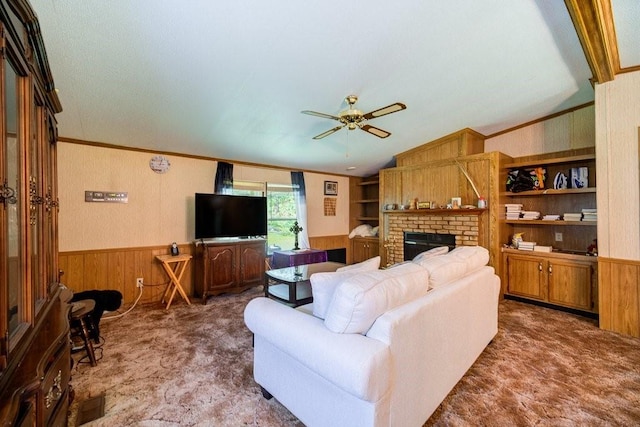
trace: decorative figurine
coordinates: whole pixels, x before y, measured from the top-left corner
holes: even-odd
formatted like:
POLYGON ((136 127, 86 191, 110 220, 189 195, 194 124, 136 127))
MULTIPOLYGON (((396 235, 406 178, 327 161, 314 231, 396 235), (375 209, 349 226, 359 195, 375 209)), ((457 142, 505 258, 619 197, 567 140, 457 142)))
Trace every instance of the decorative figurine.
POLYGON ((293 250, 299 250, 298 235, 299 232, 303 231, 303 228, 299 226, 297 221, 295 221, 293 226, 289 229, 289 231, 294 233, 295 239, 294 247, 293 250))

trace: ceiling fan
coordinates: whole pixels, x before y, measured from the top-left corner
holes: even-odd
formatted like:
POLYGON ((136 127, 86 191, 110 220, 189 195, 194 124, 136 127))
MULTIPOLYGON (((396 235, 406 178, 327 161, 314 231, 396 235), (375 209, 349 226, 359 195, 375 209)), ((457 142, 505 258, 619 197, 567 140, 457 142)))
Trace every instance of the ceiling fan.
POLYGON ((346 126, 349 130, 353 130, 357 128, 381 138, 386 138, 392 134, 379 128, 366 124, 367 120, 386 115, 406 109, 406 105, 398 102, 376 110, 363 114, 360 110, 353 108, 358 99, 357 95, 348 95, 345 99, 349 106, 347 110, 340 112, 338 116, 305 110, 300 113, 336 120, 340 122, 340 125, 313 137, 313 139, 321 139, 341 129, 346 126))

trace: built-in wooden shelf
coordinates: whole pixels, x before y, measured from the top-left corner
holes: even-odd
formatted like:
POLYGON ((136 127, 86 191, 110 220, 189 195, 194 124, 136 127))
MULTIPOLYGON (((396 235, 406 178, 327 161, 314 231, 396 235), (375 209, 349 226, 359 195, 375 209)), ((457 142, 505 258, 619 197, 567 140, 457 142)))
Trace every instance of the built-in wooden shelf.
POLYGON ((595 160, 595 153, 593 154, 589 154, 570 156, 547 158, 541 158, 524 161, 505 164, 503 168, 514 169, 525 167, 529 167, 537 165, 544 166, 554 164, 572 163, 586 161, 590 161, 595 160))
POLYGON ((358 217, 356 218, 360 221, 378 221, 379 219, 379 217, 358 217))
POLYGON ((590 261, 597 260, 597 256, 588 255, 586 251, 570 250, 558 250, 554 248, 552 252, 530 251, 521 250, 509 247, 505 247, 501 250, 505 253, 518 254, 538 255, 550 258, 563 259, 567 259, 579 261, 588 260, 590 261))
POLYGON ((554 226, 597 226, 597 221, 580 221, 546 220, 504 220, 503 223, 517 225, 531 225, 554 226))
POLYGON ((596 193, 596 187, 584 187, 586 188, 564 189, 552 189, 536 190, 517 192, 518 193, 510 192, 500 192, 501 196, 511 197, 530 196, 536 196, 559 195, 575 194, 588 193, 596 193))

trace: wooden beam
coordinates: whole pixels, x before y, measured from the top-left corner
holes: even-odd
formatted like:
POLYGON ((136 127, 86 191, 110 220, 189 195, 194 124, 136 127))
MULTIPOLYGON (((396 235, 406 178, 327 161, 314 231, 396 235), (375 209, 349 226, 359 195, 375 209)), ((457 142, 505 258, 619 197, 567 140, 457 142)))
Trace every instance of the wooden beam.
POLYGON ((620 70, 620 66, 616 35, 611 4, 611 0, 564 0, 583 48, 588 63, 592 71, 594 83, 602 83, 613 80, 620 70))

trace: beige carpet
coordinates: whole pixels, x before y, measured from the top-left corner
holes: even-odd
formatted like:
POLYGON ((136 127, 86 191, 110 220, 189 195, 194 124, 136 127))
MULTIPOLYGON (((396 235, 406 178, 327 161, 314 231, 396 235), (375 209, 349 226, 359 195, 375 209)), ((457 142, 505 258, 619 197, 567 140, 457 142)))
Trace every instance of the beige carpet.
MULTIPOLYGON (((250 299, 261 295, 261 290, 256 288, 239 295, 228 295, 211 298, 205 307, 198 302, 190 306, 178 301, 168 312, 159 303, 137 307, 122 319, 101 321, 101 331, 105 341, 97 368, 81 362, 73 369, 71 382, 77 396, 71 408, 69 425, 74 426, 79 401, 105 393, 105 415, 85 426, 297 426, 302 424, 274 399, 266 401, 252 378, 252 336, 243 324, 243 308, 250 299)), ((425 425, 440 426, 534 426, 614 425, 627 426, 640 425, 640 341, 598 329, 592 320, 557 311, 511 301, 500 303, 500 326, 498 335, 425 425)))

